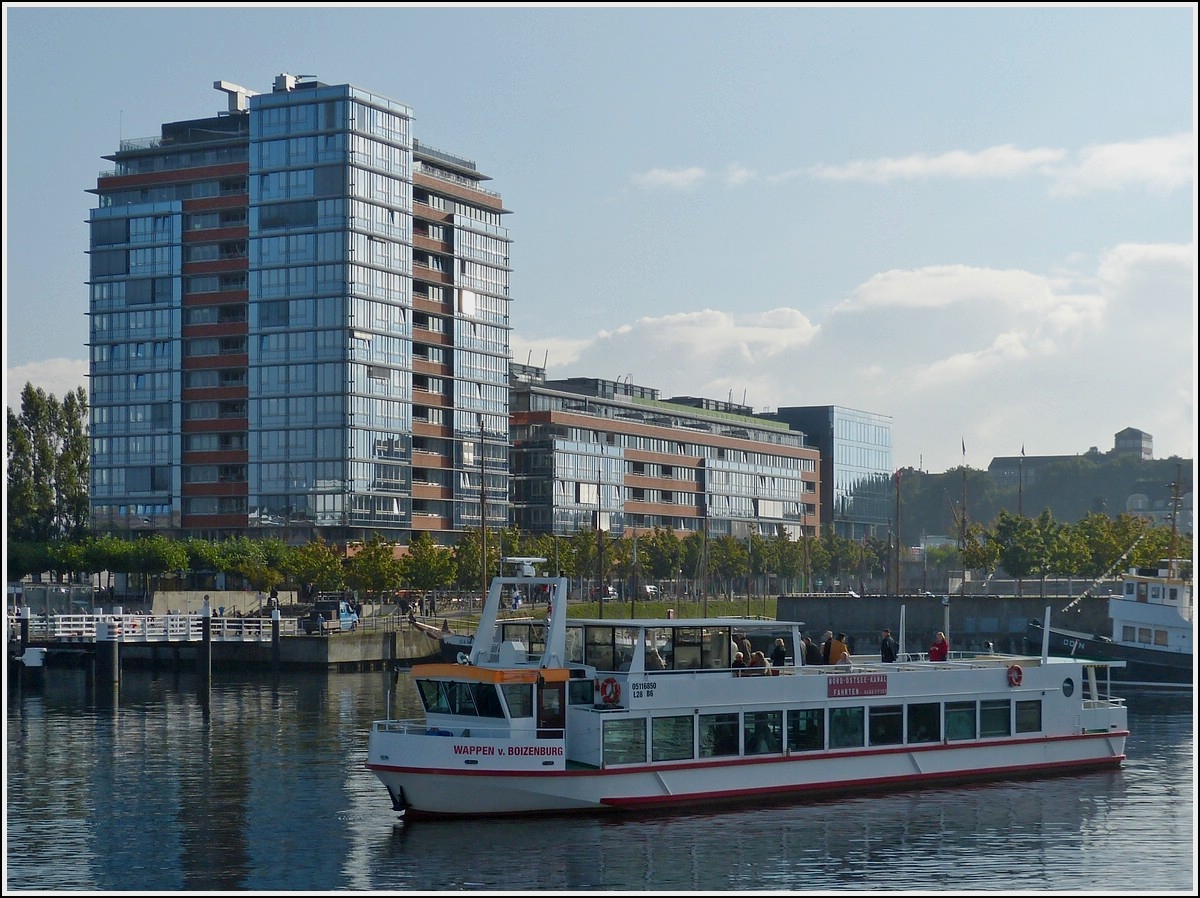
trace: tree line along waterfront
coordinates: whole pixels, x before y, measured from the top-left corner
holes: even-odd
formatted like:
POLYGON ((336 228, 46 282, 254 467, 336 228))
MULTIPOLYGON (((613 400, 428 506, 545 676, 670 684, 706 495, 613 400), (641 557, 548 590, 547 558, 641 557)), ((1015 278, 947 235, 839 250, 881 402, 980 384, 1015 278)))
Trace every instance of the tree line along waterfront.
MULTIPOLYGON (((1000 576, 1021 582, 1060 579, 1096 580, 1134 566, 1151 566, 1168 557, 1185 559, 1184 576, 1191 578, 1192 534, 1127 512, 1112 516, 1096 507, 1097 472, 1105 460, 1083 457, 1072 467, 1086 477, 1078 489, 1092 494, 1091 509, 1070 520, 1058 520, 1048 505, 1032 517, 1005 507, 1006 491, 995 487, 985 472, 962 468, 940 475, 904 473, 898 480, 897 506, 903 540, 873 537, 855 541, 838 535, 829 526, 810 538, 717 536, 659 528, 624 538, 587 528, 568 536, 523 533, 513 526, 496 531, 465 530, 451 548, 437 545, 428 533, 416 531, 406 547, 375 537, 346 548, 319 542, 291 546, 276 538, 233 537, 220 542, 143 533, 126 538, 92 532, 88 518, 87 399, 82 387, 60 400, 26 384, 19 416, 8 408, 7 576, 10 582, 48 573, 54 582, 91 580, 111 590, 117 573, 143 593, 166 589, 212 587, 216 576, 260 593, 285 588, 305 597, 349 588, 372 602, 399 591, 473 591, 510 556, 546 557, 545 571, 594 587, 613 587, 614 596, 647 596, 647 585, 672 595, 724 597, 815 592, 945 592, 951 572, 972 571, 974 581, 1000 576), (955 543, 911 549, 920 534, 951 532, 955 543), (961 491, 965 501, 957 505, 949 498, 961 491)), ((1049 479, 1057 492, 1070 488, 1065 475, 1049 479)), ((1177 464, 1142 462, 1173 475, 1177 464)), ((1081 511, 1089 502, 1078 499, 1071 508, 1081 511)), ((1109 459, 1111 465, 1127 466, 1127 460, 1109 459)), ((1033 490, 1024 503, 1035 508, 1033 490)))

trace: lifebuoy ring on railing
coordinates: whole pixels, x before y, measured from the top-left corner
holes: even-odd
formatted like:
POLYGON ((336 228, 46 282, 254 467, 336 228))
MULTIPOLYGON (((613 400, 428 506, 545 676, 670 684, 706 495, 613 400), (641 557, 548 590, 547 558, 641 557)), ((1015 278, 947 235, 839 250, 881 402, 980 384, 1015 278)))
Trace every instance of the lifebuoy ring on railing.
POLYGON ((600 683, 600 693, 602 701, 607 705, 615 705, 620 701, 621 691, 620 685, 616 679, 612 677, 608 677, 600 683))
POLYGON ((1007 680, 1010 687, 1016 687, 1020 686, 1023 680, 1023 670, 1019 665, 1013 664, 1008 667, 1007 672, 1007 680))
POLYGON ((460 665, 467 665, 470 663, 470 659, 468 655, 462 651, 457 654, 457 663, 460 665))

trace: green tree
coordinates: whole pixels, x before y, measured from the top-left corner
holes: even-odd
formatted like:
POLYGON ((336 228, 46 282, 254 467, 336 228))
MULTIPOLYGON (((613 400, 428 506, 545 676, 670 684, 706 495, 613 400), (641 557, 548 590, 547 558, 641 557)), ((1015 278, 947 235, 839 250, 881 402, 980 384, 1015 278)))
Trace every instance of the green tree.
MULTIPOLYGON (((483 543, 483 533, 479 528, 465 530, 453 547, 454 566, 457 572, 457 582, 460 587, 468 590, 485 589, 484 573, 497 571, 500 556, 498 542, 494 534, 487 539, 487 564, 481 568, 481 559, 483 543)), ((486 579, 490 583, 491 576, 486 579)))
POLYGON ((322 540, 316 540, 304 545, 293 547, 284 563, 284 572, 298 588, 305 600, 312 601, 318 591, 340 591, 345 585, 345 568, 341 552, 322 540))
POLYGON ((397 589, 400 583, 401 571, 399 560, 395 557, 394 544, 376 534, 366 541, 348 560, 347 579, 352 587, 377 600, 385 593, 397 589))
POLYGON ((710 539, 708 545, 708 573, 717 578, 722 592, 728 600, 733 598, 733 579, 744 576, 748 571, 748 554, 746 544, 729 535, 724 535, 715 539, 710 539))
POLYGON ((407 554, 399 559, 398 570, 400 580, 411 588, 419 590, 436 590, 448 587, 454 583, 457 573, 454 554, 451 550, 436 544, 430 534, 422 531, 415 534, 410 541, 407 554))
POLYGON ((658 580, 673 580, 677 578, 681 569, 684 551, 682 543, 672 529, 656 526, 651 533, 643 535, 639 542, 639 554, 643 567, 651 579, 658 580))
POLYGON ((7 539, 15 541, 43 541, 80 538, 86 532, 88 521, 88 476, 87 403, 85 391, 81 387, 66 395, 62 401, 27 382, 21 394, 21 412, 17 416, 10 407, 7 411, 7 539))

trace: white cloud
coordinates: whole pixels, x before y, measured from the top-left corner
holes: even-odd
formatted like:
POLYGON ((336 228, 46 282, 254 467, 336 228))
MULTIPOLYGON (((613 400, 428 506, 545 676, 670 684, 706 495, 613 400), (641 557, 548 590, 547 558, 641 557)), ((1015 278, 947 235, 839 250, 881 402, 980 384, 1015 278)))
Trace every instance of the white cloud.
MULTIPOLYGON (((762 179, 769 183, 781 183, 803 175, 823 181, 852 181, 884 184, 900 181, 937 180, 1001 180, 1036 176, 1048 179, 1051 195, 1068 195, 1141 186, 1160 193, 1183 188, 1195 181, 1196 145, 1194 133, 1085 147, 1076 154, 1061 148, 1040 148, 1025 150, 1006 144, 977 151, 951 150, 935 155, 920 153, 902 157, 888 157, 791 169, 762 179)), ((726 183, 735 187, 754 179, 748 172, 734 166, 726 183)))
POLYGON ((632 179, 634 185, 650 189, 663 189, 688 190, 692 188, 706 177, 705 169, 698 167, 688 167, 690 168, 672 170, 656 168, 644 173, 634 175, 632 179))
POLYGON ((80 386, 88 389, 88 361, 84 359, 54 358, 35 362, 5 370, 6 404, 16 412, 20 410, 20 397, 25 385, 29 383, 60 399, 80 386))
MULTIPOLYGON (((1194 446, 1194 298, 1195 254, 1192 246, 1116 246, 1098 260, 1067 259, 1048 274, 957 265, 882 272, 864 282, 819 317, 786 306, 765 312, 701 311, 643 318, 572 344, 569 360, 550 353, 547 377, 629 378, 666 396, 685 395, 741 402, 761 410, 793 405, 841 405, 892 417, 896 464, 946 470, 962 462, 959 438, 966 438, 969 465, 985 468, 993 456, 1015 453, 1025 441, 1033 454, 1080 454, 1093 445, 1108 449, 1114 432, 1132 425, 1154 434, 1157 447, 1194 446)), ((526 346, 548 345, 550 341, 525 341, 513 333, 514 357, 521 361, 526 346)))
POLYGON ((734 164, 728 167, 725 176, 725 182, 728 187, 737 187, 756 179, 757 175, 753 170, 737 164, 734 164))
POLYGON ((933 156, 918 154, 905 157, 855 161, 846 164, 813 166, 810 170, 811 176, 825 180, 866 181, 884 183, 896 180, 923 180, 936 178, 977 179, 1012 178, 1046 170, 1066 156, 1066 150, 1042 148, 1031 150, 1020 150, 1008 144, 974 152, 955 150, 933 156))
POLYGON ((1194 133, 1088 147, 1078 153, 1078 161, 1064 166, 1057 172, 1050 191, 1055 194, 1076 194, 1101 190, 1116 190, 1128 187, 1144 186, 1155 191, 1165 192, 1186 186, 1194 181, 1196 162, 1196 146, 1194 133))

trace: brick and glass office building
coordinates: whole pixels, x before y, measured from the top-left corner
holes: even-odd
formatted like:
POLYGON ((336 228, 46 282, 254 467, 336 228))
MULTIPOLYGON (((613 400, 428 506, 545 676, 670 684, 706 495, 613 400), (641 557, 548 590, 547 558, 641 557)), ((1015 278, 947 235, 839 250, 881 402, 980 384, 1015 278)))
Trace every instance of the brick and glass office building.
POLYGON ((542 368, 512 365, 512 522, 524 532, 564 535, 597 526, 618 537, 644 533, 663 526, 681 535, 706 529, 711 537, 732 537, 820 534, 821 502, 818 450, 806 444, 804 435, 784 423, 756 418, 750 408, 726 402, 690 397, 660 398, 658 390, 625 382, 581 377, 547 381, 542 368))
POLYGON ((261 93, 219 80, 227 108, 210 117, 166 123, 155 138, 123 141, 97 180, 90 222, 90 292, 91 512, 97 530, 133 536, 153 532, 218 539, 237 534, 270 535, 301 543, 318 535, 340 544, 376 533, 405 544, 413 531, 429 531, 444 545, 478 524, 484 507, 492 528, 508 524, 509 358, 509 239, 502 222, 506 209, 471 160, 421 145, 413 135, 411 108, 365 89, 283 74, 261 93))

